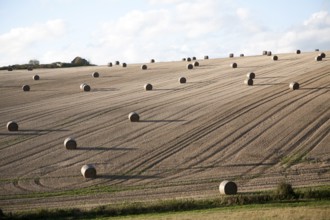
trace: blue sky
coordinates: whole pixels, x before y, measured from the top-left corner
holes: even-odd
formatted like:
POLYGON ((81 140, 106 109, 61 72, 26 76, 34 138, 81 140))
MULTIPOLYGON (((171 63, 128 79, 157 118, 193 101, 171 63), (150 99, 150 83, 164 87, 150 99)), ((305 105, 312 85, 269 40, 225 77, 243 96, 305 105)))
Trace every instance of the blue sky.
POLYGON ((222 57, 231 52, 249 55, 259 54, 264 50, 271 50, 275 53, 290 52, 298 48, 304 51, 310 51, 316 48, 330 50, 330 0, 279 0, 275 1, 261 0, 193 0, 189 1, 179 0, 43 0, 0 0, 0 66, 21 63, 26 63, 31 59, 38 59, 42 63, 48 63, 58 61, 69 62, 76 56, 81 56, 96 64, 101 65, 114 60, 131 63, 146 62, 152 58, 158 61, 167 61, 176 60, 189 56, 203 57, 205 55, 212 57, 222 57))

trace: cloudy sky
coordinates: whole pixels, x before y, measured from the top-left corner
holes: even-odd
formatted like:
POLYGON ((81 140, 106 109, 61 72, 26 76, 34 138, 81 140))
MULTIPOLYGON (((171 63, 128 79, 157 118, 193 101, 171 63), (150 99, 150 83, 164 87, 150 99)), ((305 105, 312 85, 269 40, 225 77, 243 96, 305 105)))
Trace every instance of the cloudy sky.
POLYGON ((304 51, 311 51, 317 48, 321 50, 330 50, 330 0, 278 0, 274 1, 262 0, 167 0, 0 0, 0 66, 26 63, 31 59, 37 59, 42 63, 49 63, 57 61, 70 62, 74 57, 79 56, 86 58, 95 64, 102 65, 115 60, 131 63, 146 62, 153 58, 159 61, 169 61, 176 60, 189 56, 203 57, 205 54, 211 57, 223 57, 232 52, 237 54, 242 53, 249 55, 261 54, 262 50, 270 50, 276 53, 290 52, 296 49, 304 51))

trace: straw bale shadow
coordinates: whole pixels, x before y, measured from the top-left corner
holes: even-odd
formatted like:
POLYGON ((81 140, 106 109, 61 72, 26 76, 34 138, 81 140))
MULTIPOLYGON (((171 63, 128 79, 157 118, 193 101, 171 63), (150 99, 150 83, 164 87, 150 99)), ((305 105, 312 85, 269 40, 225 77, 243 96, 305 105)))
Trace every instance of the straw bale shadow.
POLYGON ((94 151, 130 151, 137 150, 137 148, 123 147, 101 147, 85 146, 81 146, 83 147, 78 147, 77 150, 81 150, 94 151))
POLYGON ((92 89, 92 92, 104 92, 113 91, 117 91, 120 89, 112 88, 96 88, 92 89))
POLYGON ((98 175, 98 178, 111 179, 124 180, 137 179, 141 180, 152 179, 159 179, 162 177, 155 175, 113 175, 102 174, 98 175))
POLYGON ((169 123, 180 122, 184 122, 187 120, 141 120, 138 122, 147 123, 169 123))

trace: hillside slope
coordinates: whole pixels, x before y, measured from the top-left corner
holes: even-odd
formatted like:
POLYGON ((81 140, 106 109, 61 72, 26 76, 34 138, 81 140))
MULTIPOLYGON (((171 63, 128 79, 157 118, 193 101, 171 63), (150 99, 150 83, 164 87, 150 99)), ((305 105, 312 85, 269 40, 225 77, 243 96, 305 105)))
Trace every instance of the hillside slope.
POLYGON ((218 196, 218 184, 225 179, 237 181, 239 192, 271 188, 284 179, 296 186, 329 184, 330 179, 330 61, 327 57, 321 62, 315 62, 316 51, 302 54, 280 54, 277 62, 266 56, 260 56, 199 60, 200 66, 190 70, 186 69, 187 61, 148 63, 148 70, 141 70, 139 64, 129 65, 126 69, 119 66, 108 67, 104 66, 61 69, 16 70, 12 72, 0 71, 0 206, 5 211, 23 210, 44 207, 85 207, 117 202, 187 197, 201 197, 218 196), (99 176, 95 179, 83 179, 79 169, 85 164, 94 164, 99 176), (76 137, 78 149, 69 151, 64 148, 63 141, 68 136, 76 137), (12 119, 19 123, 19 131, 11 133, 6 130, 6 123, 12 119), (248 86, 243 83, 249 71, 255 72, 254 86, 248 86), (137 123, 128 122, 128 114, 133 111, 139 112, 141 121, 137 123), (83 81, 92 87, 91 92, 83 92, 78 88, 83 81), (291 81, 298 81, 301 89, 293 91, 288 88, 291 81), (155 90, 143 91, 144 83, 151 83, 155 90), (24 83, 31 86, 31 92, 22 92, 21 87, 24 83), (187 78, 187 84, 180 84, 177 79, 183 75, 187 78), (95 70, 100 73, 99 79, 90 76, 95 70), (31 79, 37 73, 41 78, 38 82, 31 79), (238 68, 234 69, 229 66, 233 62, 237 62, 238 68))

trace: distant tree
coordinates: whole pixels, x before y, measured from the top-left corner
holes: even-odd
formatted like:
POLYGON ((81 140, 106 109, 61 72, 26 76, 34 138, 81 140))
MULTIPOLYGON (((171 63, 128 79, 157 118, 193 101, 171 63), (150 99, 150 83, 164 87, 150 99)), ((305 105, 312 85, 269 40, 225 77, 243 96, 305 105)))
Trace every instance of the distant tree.
POLYGON ((29 62, 29 65, 40 65, 40 64, 39 60, 35 59, 31 59, 29 62))
POLYGON ((76 66, 87 66, 91 64, 85 59, 80 57, 76 57, 75 59, 71 61, 71 65, 72 64, 76 66))

